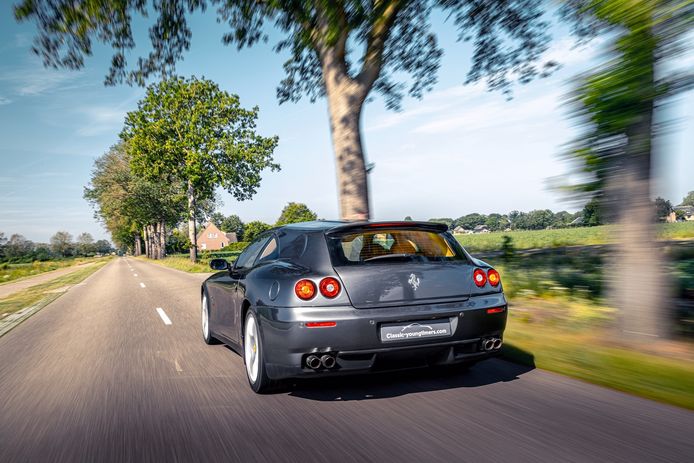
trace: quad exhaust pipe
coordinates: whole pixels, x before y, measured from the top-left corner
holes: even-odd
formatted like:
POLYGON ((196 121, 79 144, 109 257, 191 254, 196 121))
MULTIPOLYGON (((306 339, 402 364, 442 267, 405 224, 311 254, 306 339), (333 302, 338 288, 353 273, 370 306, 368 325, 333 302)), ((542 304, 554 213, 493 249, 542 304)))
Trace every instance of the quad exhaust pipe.
POLYGON ((503 343, 502 339, 497 337, 493 337, 491 338, 487 338, 483 340, 482 345, 483 350, 486 351, 498 350, 502 347, 503 343))
POLYGON ((316 355, 312 354, 307 356, 305 362, 308 367, 315 370, 322 367, 326 369, 333 369, 336 365, 336 359, 334 355, 326 354, 319 357, 316 355))
POLYGON ((315 355, 309 355, 306 359, 306 364, 309 368, 313 369, 317 369, 321 367, 321 362, 320 358, 315 355))
POLYGON ((330 369, 334 367, 336 363, 335 357, 325 354, 320 359, 322 366, 328 369, 330 369))

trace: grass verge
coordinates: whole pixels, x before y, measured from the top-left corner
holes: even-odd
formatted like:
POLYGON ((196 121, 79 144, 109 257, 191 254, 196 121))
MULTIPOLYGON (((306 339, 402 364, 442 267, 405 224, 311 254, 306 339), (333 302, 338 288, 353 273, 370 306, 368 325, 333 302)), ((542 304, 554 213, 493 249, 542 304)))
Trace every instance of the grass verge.
POLYGON ((160 265, 186 272, 191 273, 208 273, 212 272, 209 266, 209 261, 201 259, 196 263, 191 262, 188 257, 171 256, 160 260, 148 259, 142 255, 136 258, 144 261, 160 265))
MULTIPOLYGON (((112 259, 108 258, 104 258, 93 264, 66 275, 54 279, 45 283, 35 285, 24 290, 20 291, 0 300, 0 325, 3 325, 3 321, 12 315, 31 307, 36 310, 33 310, 28 314, 26 318, 57 298, 65 292, 69 287, 82 281, 107 264, 112 259)), ((10 329, 0 329, 0 333, 4 334, 10 329)))
POLYGON ((0 285, 48 272, 59 269, 92 262, 97 262, 102 259, 107 259, 107 257, 102 258, 80 258, 59 260, 47 261, 37 261, 32 263, 14 264, 8 264, 6 263, 0 264, 0 285))
POLYGON ((527 313, 515 314, 511 307, 511 315, 504 337, 507 344, 503 356, 520 364, 526 364, 639 396, 689 409, 694 409, 694 363, 691 359, 692 346, 685 343, 678 343, 690 359, 645 352, 633 346, 608 344, 609 332, 604 328, 597 328, 592 324, 586 324, 579 328, 565 328, 554 319, 547 319, 536 322, 529 321, 527 313))

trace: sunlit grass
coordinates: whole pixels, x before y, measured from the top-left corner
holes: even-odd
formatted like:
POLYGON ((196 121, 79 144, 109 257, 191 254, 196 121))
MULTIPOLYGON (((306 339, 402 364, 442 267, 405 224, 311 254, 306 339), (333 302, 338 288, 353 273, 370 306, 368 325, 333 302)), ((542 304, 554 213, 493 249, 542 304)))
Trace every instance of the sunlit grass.
MULTIPOLYGON (((604 226, 543 230, 525 230, 464 235, 455 235, 459 242, 470 252, 494 251, 502 249, 503 236, 507 235, 512 238, 512 244, 515 249, 539 249, 572 246, 603 245, 613 242, 615 229, 613 225, 604 226)), ((694 222, 680 222, 682 223, 658 224, 660 238, 664 240, 694 239, 694 222)))
POLYGON ((95 262, 105 258, 81 258, 46 261, 36 261, 32 263, 12 264, 4 263, 0 264, 0 284, 23 278, 32 276, 62 268, 83 264, 89 262, 95 262))
POLYGON ((93 264, 84 267, 69 274, 61 276, 44 283, 32 286, 0 300, 0 319, 12 313, 34 305, 47 303, 55 299, 61 295, 66 286, 70 286, 79 283, 108 263, 112 259, 108 258, 102 258, 93 264))
POLYGON ((168 257, 158 260, 151 259, 141 256, 138 259, 179 270, 191 273, 204 273, 213 272, 209 266, 209 261, 201 259, 196 263, 191 262, 190 258, 176 256, 168 257))
POLYGON ((509 347, 505 355, 512 360, 521 363, 532 363, 537 367, 643 397, 694 410, 694 361, 651 354, 617 345, 609 330, 586 326, 582 329, 566 329, 551 322, 533 322, 528 320, 527 314, 520 313, 511 316, 504 338, 509 347))

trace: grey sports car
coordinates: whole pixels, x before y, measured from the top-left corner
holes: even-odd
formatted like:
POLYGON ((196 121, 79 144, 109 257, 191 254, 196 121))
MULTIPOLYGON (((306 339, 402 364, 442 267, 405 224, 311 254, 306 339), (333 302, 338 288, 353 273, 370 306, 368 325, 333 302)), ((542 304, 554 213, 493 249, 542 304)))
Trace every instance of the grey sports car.
POLYGON ((447 230, 445 225, 426 222, 358 222, 317 221, 286 225, 266 232, 253 241, 232 265, 222 259, 213 259, 209 265, 218 272, 202 283, 202 330, 205 343, 223 342, 243 355, 250 387, 258 393, 274 388, 282 379, 323 375, 332 375, 432 365, 470 364, 497 354, 500 350, 507 317, 507 304, 498 272, 485 263, 470 256, 447 230))

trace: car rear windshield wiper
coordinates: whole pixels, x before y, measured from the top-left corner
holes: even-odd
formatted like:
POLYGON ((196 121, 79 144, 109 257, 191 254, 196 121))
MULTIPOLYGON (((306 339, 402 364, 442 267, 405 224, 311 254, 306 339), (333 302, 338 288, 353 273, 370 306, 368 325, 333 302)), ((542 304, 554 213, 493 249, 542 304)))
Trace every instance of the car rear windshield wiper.
POLYGON ((416 255, 412 254, 402 253, 398 253, 400 254, 389 254, 371 257, 363 260, 363 262, 367 262, 377 260, 391 259, 406 258, 416 257, 416 255))

